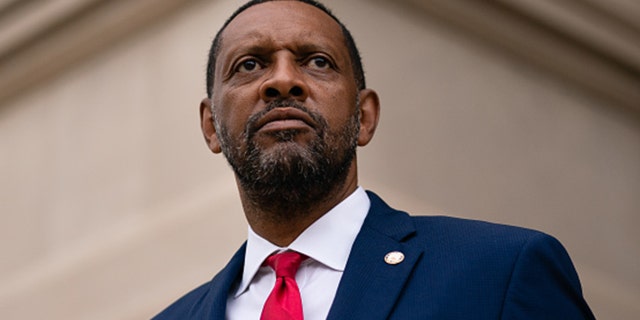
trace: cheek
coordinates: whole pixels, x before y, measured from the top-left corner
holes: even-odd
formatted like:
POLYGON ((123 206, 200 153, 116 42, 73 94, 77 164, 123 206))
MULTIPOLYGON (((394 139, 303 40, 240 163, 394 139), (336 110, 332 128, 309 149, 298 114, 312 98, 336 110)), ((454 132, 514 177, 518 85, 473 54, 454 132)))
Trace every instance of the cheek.
POLYGON ((345 91, 339 91, 328 97, 330 98, 326 103, 323 112, 327 121, 331 124, 335 124, 341 126, 343 126, 347 124, 356 111, 356 95, 353 93, 349 93, 345 91))
POLYGON ((222 98, 216 100, 216 113, 220 123, 225 125, 230 134, 234 135, 241 132, 245 129, 246 123, 248 119, 254 111, 255 104, 255 99, 252 99, 251 96, 243 93, 238 90, 230 90, 221 95, 222 98))

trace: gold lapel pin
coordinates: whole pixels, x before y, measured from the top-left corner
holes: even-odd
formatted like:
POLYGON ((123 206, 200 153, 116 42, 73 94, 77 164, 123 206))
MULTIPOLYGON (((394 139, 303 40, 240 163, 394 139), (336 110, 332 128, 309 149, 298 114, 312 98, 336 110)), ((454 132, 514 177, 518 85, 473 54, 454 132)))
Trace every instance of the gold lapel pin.
POLYGON ((385 262, 390 265, 395 265, 401 263, 404 259, 405 257, 403 253, 398 251, 393 251, 388 253, 387 253, 384 258, 385 262))

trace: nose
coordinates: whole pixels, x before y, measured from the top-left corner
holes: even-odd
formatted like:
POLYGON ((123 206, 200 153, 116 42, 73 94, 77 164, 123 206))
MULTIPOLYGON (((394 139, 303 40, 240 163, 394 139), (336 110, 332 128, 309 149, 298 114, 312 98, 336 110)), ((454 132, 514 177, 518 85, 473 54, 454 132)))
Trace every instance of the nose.
POLYGON ((277 99, 293 98, 302 102, 307 98, 309 89, 304 79, 304 76, 298 62, 291 54, 283 53, 277 57, 272 66, 272 69, 268 79, 260 86, 260 94, 262 99, 267 102, 277 99))

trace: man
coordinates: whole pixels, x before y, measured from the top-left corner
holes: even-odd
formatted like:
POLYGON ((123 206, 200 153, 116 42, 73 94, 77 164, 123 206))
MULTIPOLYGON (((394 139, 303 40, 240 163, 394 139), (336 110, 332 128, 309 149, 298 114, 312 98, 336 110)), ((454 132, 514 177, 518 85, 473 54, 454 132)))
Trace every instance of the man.
POLYGON ((413 217, 390 208, 378 196, 357 186, 356 146, 366 146, 373 137, 379 117, 379 101, 376 93, 366 87, 359 55, 349 31, 323 6, 313 1, 252 1, 237 10, 218 33, 211 48, 207 80, 208 97, 200 103, 201 123, 206 142, 214 153, 223 153, 234 171, 245 215, 249 225, 248 240, 214 279, 186 295, 158 315, 156 319, 527 319, 593 319, 592 315, 582 296, 579 281, 568 255, 554 238, 538 232, 519 228, 445 217, 413 217))

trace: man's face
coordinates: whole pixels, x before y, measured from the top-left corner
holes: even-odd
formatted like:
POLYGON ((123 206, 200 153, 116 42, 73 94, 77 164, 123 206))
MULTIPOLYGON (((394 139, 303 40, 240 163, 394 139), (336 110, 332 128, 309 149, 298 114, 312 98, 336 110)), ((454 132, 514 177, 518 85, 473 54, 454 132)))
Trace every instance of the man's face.
POLYGON ((339 25, 322 11, 307 4, 294 1, 275 1, 256 5, 239 14, 225 29, 216 65, 212 100, 217 140, 244 188, 260 197, 287 196, 280 200, 297 202, 311 196, 317 197, 345 179, 355 153, 359 128, 357 102, 358 93, 347 48, 339 25))

